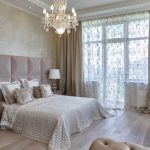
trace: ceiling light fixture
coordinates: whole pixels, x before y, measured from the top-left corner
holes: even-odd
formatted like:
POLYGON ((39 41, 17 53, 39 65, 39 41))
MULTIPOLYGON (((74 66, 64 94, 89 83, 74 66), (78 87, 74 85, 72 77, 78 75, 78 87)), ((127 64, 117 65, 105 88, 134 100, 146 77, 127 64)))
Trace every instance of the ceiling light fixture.
POLYGON ((70 33, 72 28, 73 29, 77 30, 76 29, 76 28, 78 25, 77 15, 75 10, 76 9, 72 8, 72 13, 71 15, 67 14, 66 13, 67 4, 67 0, 53 0, 53 4, 50 7, 50 9, 51 13, 49 13, 44 7, 43 14, 46 15, 42 18, 42 22, 44 25, 44 31, 45 29, 48 33, 50 27, 54 28, 56 33, 60 35, 61 36, 67 29, 67 33, 70 33))

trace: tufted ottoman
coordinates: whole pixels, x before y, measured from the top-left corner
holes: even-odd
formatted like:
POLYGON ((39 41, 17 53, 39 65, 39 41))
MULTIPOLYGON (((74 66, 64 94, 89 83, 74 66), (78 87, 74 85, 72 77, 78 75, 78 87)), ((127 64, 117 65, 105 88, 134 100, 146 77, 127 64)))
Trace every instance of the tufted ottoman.
POLYGON ((93 142, 89 150, 150 150, 150 148, 147 148, 139 145, 131 144, 123 142, 117 142, 113 140, 109 139, 98 138, 98 139, 93 142))

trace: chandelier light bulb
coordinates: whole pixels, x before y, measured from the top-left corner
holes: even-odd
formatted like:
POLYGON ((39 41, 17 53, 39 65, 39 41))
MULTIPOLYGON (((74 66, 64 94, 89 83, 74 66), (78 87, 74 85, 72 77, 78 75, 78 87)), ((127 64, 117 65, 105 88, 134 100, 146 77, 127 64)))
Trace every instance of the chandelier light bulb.
POLYGON ((57 27, 56 32, 61 35, 62 34, 66 31, 65 30, 64 28, 58 28, 57 27))
POLYGON ((64 12, 66 8, 64 4, 63 7, 64 12))
POLYGON ((76 16, 77 16, 76 13, 76 11, 74 9, 73 15, 76 16))
POLYGON ((46 15, 47 19, 49 17, 49 13, 47 11, 46 15))
POLYGON ((52 4, 50 8, 53 12, 54 9, 54 6, 52 4))
POLYGON ((75 9, 73 7, 72 9, 72 13, 75 13, 75 9))
POLYGON ((43 10, 43 14, 46 14, 47 13, 45 7, 43 10))
POLYGON ((56 17, 56 20, 60 19, 59 18, 58 14, 56 17))
POLYGON ((68 15, 68 19, 70 19, 70 15, 68 15))

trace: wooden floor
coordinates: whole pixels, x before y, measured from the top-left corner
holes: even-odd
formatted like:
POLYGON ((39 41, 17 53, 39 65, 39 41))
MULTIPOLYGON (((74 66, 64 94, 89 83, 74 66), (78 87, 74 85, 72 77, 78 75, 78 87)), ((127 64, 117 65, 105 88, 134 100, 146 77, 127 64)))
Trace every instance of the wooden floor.
MULTIPOLYGON (((108 137, 113 139, 135 143, 150 147, 150 115, 141 114, 133 112, 124 112, 119 115, 115 117, 107 119, 103 119, 95 122, 89 127, 85 129, 80 133, 74 134, 71 138, 71 140, 72 146, 70 150, 88 150, 89 146, 92 142, 92 141, 98 137, 108 137)), ((16 134, 10 131, 0 131, 0 150, 47 150, 47 144, 40 143, 35 141, 16 134)))

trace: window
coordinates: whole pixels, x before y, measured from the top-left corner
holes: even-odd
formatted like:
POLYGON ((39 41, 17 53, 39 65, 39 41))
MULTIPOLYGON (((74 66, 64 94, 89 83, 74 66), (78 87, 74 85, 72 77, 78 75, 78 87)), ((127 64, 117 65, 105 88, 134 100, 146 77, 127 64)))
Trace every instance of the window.
POLYGON ((115 102, 122 104, 124 100, 124 82, 141 82, 148 83, 148 54, 149 32, 149 18, 144 14, 139 14, 141 15, 126 16, 110 18, 88 21, 83 22, 83 28, 82 32, 83 38, 82 45, 83 43, 83 63, 84 81, 88 83, 91 82, 96 82, 103 88, 99 90, 103 93, 101 98, 104 99, 107 104, 112 106, 112 101, 115 106, 116 104, 115 102))
POLYGON ((114 71, 115 73, 115 66, 121 65, 120 66, 120 70, 125 72, 122 72, 123 74, 126 73, 126 81, 137 82, 141 81, 142 82, 147 82, 148 78, 148 56, 149 24, 149 20, 147 19, 145 20, 132 21, 121 23, 117 23, 110 25, 99 25, 97 26, 95 25, 91 27, 83 27, 83 43, 84 65, 84 71, 88 73, 84 73, 84 79, 87 80, 95 81, 100 79, 101 74, 103 70, 104 64, 103 59, 107 59, 108 61, 106 63, 106 67, 109 66, 109 74, 113 74, 114 71))
POLYGON ((129 41, 128 45, 129 51, 129 75, 128 80, 137 82, 135 81, 147 82, 148 80, 148 49, 149 31, 149 20, 147 19, 148 20, 133 21, 128 23, 128 30, 129 32, 128 37, 129 41))

